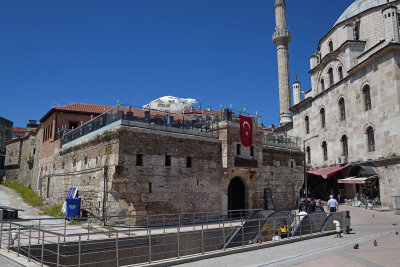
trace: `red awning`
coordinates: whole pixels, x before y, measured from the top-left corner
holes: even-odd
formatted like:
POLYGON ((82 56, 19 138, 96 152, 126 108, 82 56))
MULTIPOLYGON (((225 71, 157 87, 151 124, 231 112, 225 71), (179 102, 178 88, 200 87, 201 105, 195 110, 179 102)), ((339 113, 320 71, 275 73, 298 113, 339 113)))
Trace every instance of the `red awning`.
POLYGON ((339 166, 324 168, 316 169, 312 170, 308 170, 307 173, 309 174, 321 176, 326 179, 331 176, 350 166, 350 164, 348 164, 343 166, 339 166))

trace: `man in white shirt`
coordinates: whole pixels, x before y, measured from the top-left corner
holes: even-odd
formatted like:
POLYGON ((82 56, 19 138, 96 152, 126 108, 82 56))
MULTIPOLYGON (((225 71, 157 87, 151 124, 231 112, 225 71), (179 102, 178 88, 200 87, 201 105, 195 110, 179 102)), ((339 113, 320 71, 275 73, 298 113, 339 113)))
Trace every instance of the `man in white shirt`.
POLYGON ((338 204, 337 200, 333 198, 333 195, 330 195, 330 199, 327 204, 330 210, 330 212, 336 212, 338 208, 338 204))
POLYGON ((298 214, 299 216, 299 221, 300 221, 307 215, 308 215, 305 209, 304 209, 298 214))

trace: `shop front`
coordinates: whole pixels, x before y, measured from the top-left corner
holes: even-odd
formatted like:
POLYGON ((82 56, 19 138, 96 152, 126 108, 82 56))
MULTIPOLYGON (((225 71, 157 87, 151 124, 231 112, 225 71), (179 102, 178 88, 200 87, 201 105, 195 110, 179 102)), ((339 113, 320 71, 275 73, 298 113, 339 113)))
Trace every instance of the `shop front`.
POLYGON ((345 178, 350 165, 348 164, 346 165, 323 168, 308 170, 306 180, 307 178, 308 196, 313 197, 317 199, 328 200, 330 195, 332 195, 341 202, 344 198, 343 199, 344 186, 338 183, 338 180, 345 178))
POLYGON ((346 199, 354 199, 362 201, 367 200, 379 200, 379 177, 376 172, 374 168, 370 166, 354 166, 349 170, 348 177, 338 180, 338 183, 344 186, 344 194, 346 199))

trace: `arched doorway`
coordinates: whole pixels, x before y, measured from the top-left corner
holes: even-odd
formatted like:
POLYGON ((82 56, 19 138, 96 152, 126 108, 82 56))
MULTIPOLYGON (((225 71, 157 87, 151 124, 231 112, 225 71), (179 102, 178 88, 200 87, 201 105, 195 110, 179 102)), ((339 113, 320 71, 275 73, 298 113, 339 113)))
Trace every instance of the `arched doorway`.
POLYGON ((245 186, 242 180, 238 177, 234 177, 229 184, 228 189, 228 210, 234 210, 245 209, 245 186))

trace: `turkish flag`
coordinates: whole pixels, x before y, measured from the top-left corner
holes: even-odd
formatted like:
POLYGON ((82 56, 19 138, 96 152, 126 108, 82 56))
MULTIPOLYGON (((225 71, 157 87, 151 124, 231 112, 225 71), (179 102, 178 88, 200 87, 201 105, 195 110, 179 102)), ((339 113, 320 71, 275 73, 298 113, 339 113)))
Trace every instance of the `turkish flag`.
POLYGON ((253 133, 252 122, 252 117, 249 117, 240 115, 239 114, 241 139, 243 146, 247 147, 252 146, 252 137, 253 133))

